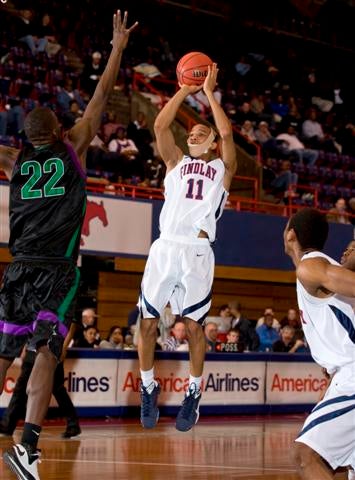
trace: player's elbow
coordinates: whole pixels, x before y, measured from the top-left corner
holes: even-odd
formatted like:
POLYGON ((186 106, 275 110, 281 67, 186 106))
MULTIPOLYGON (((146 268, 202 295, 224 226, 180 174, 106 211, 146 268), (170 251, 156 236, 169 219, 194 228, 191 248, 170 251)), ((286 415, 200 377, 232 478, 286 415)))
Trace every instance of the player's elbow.
POLYGON ((157 117, 154 123, 154 130, 155 134, 158 134, 165 130, 168 127, 165 124, 165 122, 158 118, 157 117))
POLYGON ((219 131, 219 135, 222 140, 223 141, 227 141, 232 139, 233 137, 233 131, 231 125, 227 125, 227 126, 220 129, 219 131))

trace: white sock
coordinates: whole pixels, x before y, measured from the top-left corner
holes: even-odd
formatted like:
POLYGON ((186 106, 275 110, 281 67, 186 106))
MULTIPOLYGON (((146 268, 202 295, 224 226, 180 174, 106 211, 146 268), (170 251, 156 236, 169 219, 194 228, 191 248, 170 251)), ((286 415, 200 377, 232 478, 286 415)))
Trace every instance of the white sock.
POLYGON ((348 473, 348 480, 355 480, 355 471, 353 470, 349 470, 348 473))
POLYGON ((147 388, 153 385, 152 388, 153 389, 155 385, 154 376, 154 366, 153 368, 147 371, 140 370, 141 376, 141 380, 144 387, 147 388))
POLYGON ((195 377, 190 374, 189 379, 189 387, 193 384, 197 385, 196 386, 196 391, 197 393, 200 389, 201 388, 202 376, 198 377, 195 377))

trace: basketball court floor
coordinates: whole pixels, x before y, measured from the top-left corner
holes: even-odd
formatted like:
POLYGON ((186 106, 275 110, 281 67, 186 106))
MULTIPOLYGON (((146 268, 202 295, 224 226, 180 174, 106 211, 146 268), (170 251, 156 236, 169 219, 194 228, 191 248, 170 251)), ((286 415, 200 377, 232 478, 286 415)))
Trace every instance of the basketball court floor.
MULTIPOLYGON (((64 425, 50 423, 45 426, 39 446, 42 450, 42 462, 39 468, 41 480, 133 480, 137 479, 150 480, 177 480, 234 479, 257 480, 261 479, 278 480, 299 480, 291 455, 293 441, 303 422, 304 417, 299 415, 283 417, 279 416, 267 417, 204 417, 191 432, 181 433, 174 429, 174 418, 161 419, 157 428, 149 431, 142 429, 136 420, 115 421, 110 419, 100 421, 94 420, 82 421, 82 433, 80 437, 67 440, 61 439, 60 434, 64 429, 64 425)), ((0 480, 15 479, 0 461, 0 480)), ((0 437, 0 449, 8 448, 13 442, 10 437, 0 437)), ((20 441, 21 429, 17 429, 14 436, 15 441, 20 441)), ((335 479, 347 479, 346 473, 339 473, 335 479)))

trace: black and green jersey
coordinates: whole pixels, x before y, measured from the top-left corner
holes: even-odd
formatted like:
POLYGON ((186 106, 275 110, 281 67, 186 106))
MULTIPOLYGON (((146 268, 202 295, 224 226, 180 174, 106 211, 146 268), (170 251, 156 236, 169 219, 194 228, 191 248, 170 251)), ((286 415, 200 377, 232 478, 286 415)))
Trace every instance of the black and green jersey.
POLYGON ((15 256, 66 257, 77 258, 80 241, 81 228, 85 213, 86 201, 86 179, 77 157, 71 146, 61 141, 52 144, 39 147, 26 147, 21 151, 14 168, 12 178, 10 182, 10 235, 9 246, 11 253, 15 256))

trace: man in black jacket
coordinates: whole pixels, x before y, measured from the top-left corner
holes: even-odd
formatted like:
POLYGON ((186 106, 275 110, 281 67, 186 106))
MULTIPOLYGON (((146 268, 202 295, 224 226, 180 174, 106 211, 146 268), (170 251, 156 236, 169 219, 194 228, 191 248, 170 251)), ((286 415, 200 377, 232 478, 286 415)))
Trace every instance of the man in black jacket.
POLYGON ((232 314, 231 328, 238 328, 241 334, 241 341, 246 347, 249 351, 257 351, 259 346, 259 340, 258 336, 255 331, 250 322, 247 318, 243 317, 241 313, 241 304, 237 301, 233 301, 229 303, 229 307, 232 314))

